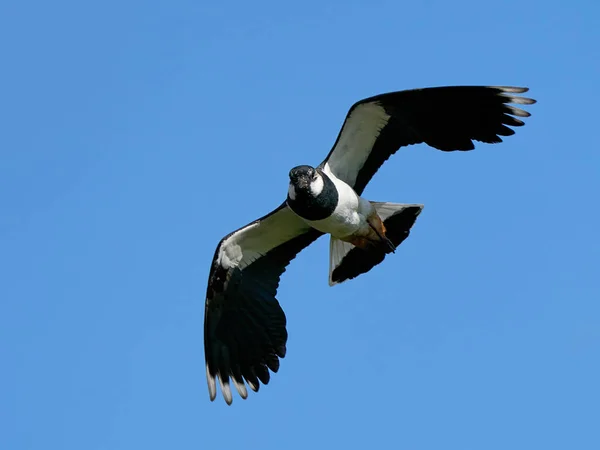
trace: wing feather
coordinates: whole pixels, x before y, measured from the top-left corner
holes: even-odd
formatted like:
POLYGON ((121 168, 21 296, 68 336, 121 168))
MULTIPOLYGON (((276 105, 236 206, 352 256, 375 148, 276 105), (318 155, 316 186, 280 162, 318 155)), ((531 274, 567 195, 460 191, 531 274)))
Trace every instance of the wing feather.
POLYGON ((287 337, 286 317, 276 297, 280 277, 289 263, 300 251, 322 235, 299 219, 284 203, 271 213, 226 236, 218 245, 211 267, 206 298, 204 331, 206 370, 210 401, 216 399, 217 381, 225 400, 230 405, 233 399, 230 383, 231 379, 240 397, 247 398, 246 382, 253 391, 258 391, 261 382, 266 385, 270 380, 269 370, 276 373, 279 368, 279 358, 285 357, 287 337))
POLYGON ((502 142, 501 136, 509 136, 515 133, 510 127, 523 126, 523 122, 515 117, 529 117, 531 113, 508 104, 530 105, 536 102, 532 99, 513 95, 526 92, 528 88, 495 86, 456 86, 419 89, 393 92, 361 100, 350 108, 333 148, 320 166, 328 165, 333 174, 353 187, 359 196, 382 164, 401 147, 422 143, 443 151, 474 150, 473 140, 492 144, 502 142))

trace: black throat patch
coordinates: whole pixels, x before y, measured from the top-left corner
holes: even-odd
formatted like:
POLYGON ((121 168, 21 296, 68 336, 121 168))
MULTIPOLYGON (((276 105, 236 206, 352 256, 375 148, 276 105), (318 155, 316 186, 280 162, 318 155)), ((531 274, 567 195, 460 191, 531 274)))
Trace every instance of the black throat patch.
POLYGON ((338 203, 338 193, 334 184, 328 176, 319 169, 317 169, 323 180, 323 188, 321 192, 317 197, 313 196, 309 188, 301 190, 297 189, 295 198, 291 199, 288 194, 287 203, 291 210, 304 219, 313 221, 327 218, 333 213, 338 203))

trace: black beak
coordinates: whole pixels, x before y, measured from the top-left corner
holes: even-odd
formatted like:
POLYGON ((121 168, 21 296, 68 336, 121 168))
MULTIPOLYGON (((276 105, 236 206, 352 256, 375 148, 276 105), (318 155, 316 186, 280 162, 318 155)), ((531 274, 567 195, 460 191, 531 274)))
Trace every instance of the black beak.
POLYGON ((306 189, 308 188, 310 184, 309 180, 305 177, 303 177, 296 180, 294 184, 301 189, 306 189))

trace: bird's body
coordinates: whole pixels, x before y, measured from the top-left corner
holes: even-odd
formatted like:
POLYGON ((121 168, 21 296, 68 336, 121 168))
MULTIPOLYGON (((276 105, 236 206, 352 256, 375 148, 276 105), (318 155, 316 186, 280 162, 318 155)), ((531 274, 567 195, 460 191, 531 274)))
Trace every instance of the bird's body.
POLYGON ((247 398, 246 384, 254 391, 270 381, 270 372, 278 372, 281 357, 286 355, 287 330, 285 314, 275 297, 281 275, 296 254, 324 234, 330 234, 329 284, 334 285, 354 278, 378 265, 406 239, 424 205, 368 201, 362 195, 367 184, 383 163, 401 147, 422 143, 442 151, 473 150, 473 141, 496 143, 515 132, 508 126, 519 127, 524 123, 515 117, 528 117, 529 113, 508 103, 527 105, 536 101, 514 95, 526 92, 527 88, 476 86, 458 86, 399 91, 361 100, 350 108, 333 148, 322 163, 316 167, 306 165, 294 167, 289 174, 290 181, 286 200, 272 212, 224 237, 217 247, 210 270, 206 299, 204 334, 206 369, 210 399, 215 400, 217 380, 227 404, 232 402, 231 381, 242 398, 247 398))
POLYGON ((298 192, 299 188, 294 186, 293 180, 290 184, 287 202, 288 206, 311 227, 321 232, 341 240, 349 240, 353 237, 364 237, 372 234, 372 230, 367 220, 377 214, 371 203, 357 194, 352 187, 335 176, 326 166, 322 169, 313 169, 316 178, 311 182, 310 181, 305 193, 298 192), (306 207, 317 202, 323 206, 321 210, 328 215, 322 218, 306 207), (322 196, 322 201, 317 200, 322 196))

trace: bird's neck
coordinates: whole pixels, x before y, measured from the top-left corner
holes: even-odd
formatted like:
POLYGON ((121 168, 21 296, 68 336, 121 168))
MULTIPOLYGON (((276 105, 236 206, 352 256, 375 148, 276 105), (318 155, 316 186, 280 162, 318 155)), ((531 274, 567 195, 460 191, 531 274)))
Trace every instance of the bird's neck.
POLYGON ((312 221, 319 220, 329 217, 335 211, 338 201, 338 194, 335 186, 329 177, 325 174, 321 172, 321 182, 317 181, 311 188, 304 190, 297 190, 292 194, 288 192, 287 204, 297 215, 304 219, 312 221))

